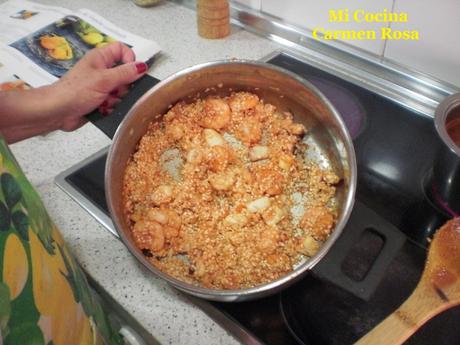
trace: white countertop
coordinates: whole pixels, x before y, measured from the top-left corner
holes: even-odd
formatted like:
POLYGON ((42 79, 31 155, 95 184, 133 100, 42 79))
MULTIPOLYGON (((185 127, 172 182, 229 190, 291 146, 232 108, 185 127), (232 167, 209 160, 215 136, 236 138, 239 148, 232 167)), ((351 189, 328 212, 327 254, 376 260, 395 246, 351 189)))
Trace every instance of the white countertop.
MULTIPOLYGON (((91 123, 74 132, 70 133, 56 132, 43 137, 34 138, 12 145, 12 149, 24 171, 41 196, 49 212, 76 256, 85 269, 124 307, 149 331, 163 344, 232 344, 237 343, 230 335, 199 309, 187 301, 163 281, 156 278, 138 263, 121 242, 54 184, 54 176, 86 158, 112 142, 91 123)), ((144 37, 153 39, 160 44, 163 53, 149 73, 161 79, 185 67, 207 61, 228 58, 259 59, 280 47, 273 43, 234 27, 231 36, 222 40, 205 40, 198 36, 194 11, 166 1, 156 7, 145 9, 137 7, 129 0, 74 1, 70 0, 39 0, 44 4, 65 7, 70 9, 87 8, 93 10, 122 28, 144 37)))

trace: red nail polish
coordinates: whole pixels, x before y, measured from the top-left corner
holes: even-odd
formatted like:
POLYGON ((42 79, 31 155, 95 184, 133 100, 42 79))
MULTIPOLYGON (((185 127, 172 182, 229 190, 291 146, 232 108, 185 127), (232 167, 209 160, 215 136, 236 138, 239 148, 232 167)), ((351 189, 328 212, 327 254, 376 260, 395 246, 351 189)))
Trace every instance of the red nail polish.
POLYGON ((140 74, 145 72, 147 70, 148 66, 143 62, 138 62, 140 63, 136 63, 136 66, 135 64, 138 73, 140 74))
POLYGON ((110 95, 115 96, 118 94, 118 89, 116 88, 110 92, 110 95))
POLYGON ((102 104, 99 106, 102 108, 107 107, 108 103, 107 99, 106 101, 105 99, 102 104))

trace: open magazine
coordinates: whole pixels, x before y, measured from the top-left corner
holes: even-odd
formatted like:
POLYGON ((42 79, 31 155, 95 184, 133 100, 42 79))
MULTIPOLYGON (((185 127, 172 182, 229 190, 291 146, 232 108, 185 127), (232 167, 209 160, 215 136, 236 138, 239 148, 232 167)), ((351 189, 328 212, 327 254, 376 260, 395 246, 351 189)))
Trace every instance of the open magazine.
POLYGON ((55 81, 68 71, 87 51, 117 41, 122 42, 134 50, 137 60, 146 61, 152 58, 160 49, 157 43, 127 32, 121 29, 90 10, 84 9, 73 12, 65 8, 48 6, 20 0, 10 0, 0 5, 0 90, 7 90, 13 88, 23 88, 37 87, 49 84, 55 81))

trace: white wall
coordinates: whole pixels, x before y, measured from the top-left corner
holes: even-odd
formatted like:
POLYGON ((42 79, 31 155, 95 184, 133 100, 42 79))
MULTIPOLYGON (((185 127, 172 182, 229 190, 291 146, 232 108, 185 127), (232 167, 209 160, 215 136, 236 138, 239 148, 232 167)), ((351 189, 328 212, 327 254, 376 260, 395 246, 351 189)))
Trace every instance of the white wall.
POLYGON ((238 3, 240 3, 255 9, 260 10, 261 8, 261 1, 263 0, 232 0, 238 3))
POLYGON ((332 30, 336 29, 347 30, 365 30, 374 29, 379 32, 382 26, 394 29, 418 30, 420 37, 418 41, 405 40, 347 41, 348 43, 389 59, 413 69, 421 71, 460 87, 460 0, 233 0, 282 19, 287 22, 303 28, 312 29, 319 26, 332 30), (351 13, 356 9, 363 9, 370 12, 379 12, 385 9, 390 12, 408 12, 408 23, 357 23, 353 21, 346 23, 329 23, 328 18, 330 9, 340 9, 348 7, 351 13))
MULTIPOLYGON (((369 0, 365 1, 353 0, 288 0, 262 0, 262 11, 285 20, 298 26, 312 29, 318 27, 322 27, 328 30, 370 30, 374 29, 379 30, 383 26, 387 27, 387 23, 357 23, 352 20, 345 23, 333 23, 329 22, 329 9, 348 9, 351 15, 355 10, 362 9, 366 11, 373 12, 382 11, 384 8, 391 9, 392 4, 392 0, 369 0)), ((377 40, 356 40, 347 42, 380 55, 383 52, 384 42, 377 40)))
POLYGON ((393 23, 392 28, 398 29, 413 28, 420 30, 420 41, 388 41, 384 56, 402 64, 435 76, 443 80, 451 82, 455 85, 460 86, 460 0, 396 0, 395 7, 395 11, 404 11, 410 14, 408 23, 393 23))

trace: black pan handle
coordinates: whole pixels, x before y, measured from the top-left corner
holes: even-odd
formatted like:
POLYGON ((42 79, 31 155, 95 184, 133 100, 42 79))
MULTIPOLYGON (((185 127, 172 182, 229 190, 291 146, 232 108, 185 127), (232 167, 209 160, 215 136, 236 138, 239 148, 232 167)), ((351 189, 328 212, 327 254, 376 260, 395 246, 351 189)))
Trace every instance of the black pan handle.
POLYGON ((326 255, 313 269, 313 273, 321 279, 325 279, 364 300, 369 300, 383 277, 387 268, 403 245, 406 239, 405 235, 398 229, 362 203, 356 201, 350 218, 343 232, 326 255))
POLYGON ((97 110, 87 115, 88 120, 91 122, 111 139, 112 139, 118 127, 128 112, 137 100, 147 91, 159 82, 159 80, 149 75, 145 75, 131 85, 129 92, 124 96, 119 104, 118 103, 110 115, 103 115, 97 110))

